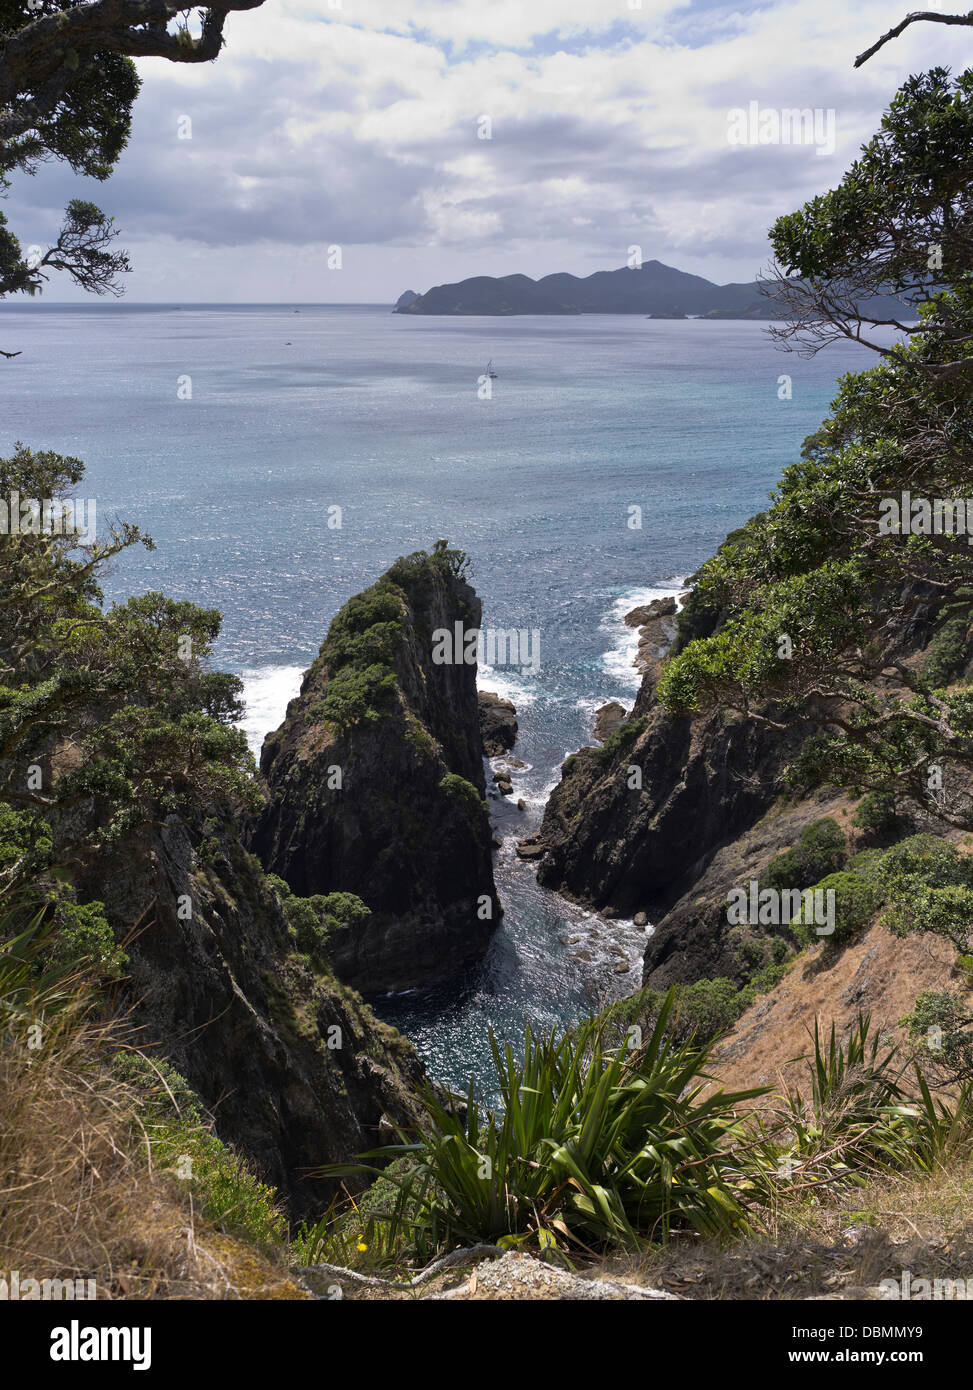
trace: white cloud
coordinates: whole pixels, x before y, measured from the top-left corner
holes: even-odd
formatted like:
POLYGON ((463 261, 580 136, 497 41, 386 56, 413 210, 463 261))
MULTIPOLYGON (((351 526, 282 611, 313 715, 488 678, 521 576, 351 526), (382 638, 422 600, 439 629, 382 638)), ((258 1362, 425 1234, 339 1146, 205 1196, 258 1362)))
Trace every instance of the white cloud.
MULTIPOLYGON (((114 213, 139 257, 129 297, 212 298, 217 284, 228 298, 273 298, 284 265, 291 297, 322 297, 316 249, 336 241, 358 250, 345 258, 340 291, 329 279, 325 299, 374 299, 468 274, 591 270, 620 264, 633 240, 650 255, 715 278, 749 279, 767 258, 766 229, 776 216, 837 181, 905 75, 940 62, 958 68, 973 56, 973 34, 918 24, 857 72, 852 58, 889 26, 890 0, 773 0, 759 5, 667 0, 529 0, 341 0, 268 0, 262 9, 229 16, 226 49, 214 66, 177 68, 157 60, 145 62, 133 139, 113 180, 90 195, 114 213), (836 153, 820 158, 807 146, 734 147, 727 142, 727 111, 755 100, 763 106, 834 108, 836 153), (177 116, 192 116, 193 140, 176 139, 177 116), (478 139, 483 115, 490 117, 492 139, 478 139)), ((20 235, 43 241, 76 185, 62 167, 17 184, 6 208, 20 235)))

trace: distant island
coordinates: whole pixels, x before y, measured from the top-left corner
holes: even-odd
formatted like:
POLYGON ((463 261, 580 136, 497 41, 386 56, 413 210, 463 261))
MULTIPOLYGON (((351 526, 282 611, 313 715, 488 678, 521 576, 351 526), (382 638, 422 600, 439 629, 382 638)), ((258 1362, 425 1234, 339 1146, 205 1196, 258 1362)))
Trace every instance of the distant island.
MULTIPOLYGON (((771 320, 777 317, 773 299, 761 293, 759 282, 733 283, 722 286, 651 259, 637 268, 623 267, 610 271, 599 271, 582 278, 566 273, 554 273, 536 281, 520 273, 502 277, 475 276, 456 283, 437 286, 418 296, 407 290, 399 299, 393 312, 401 314, 453 316, 576 315, 593 313, 638 314, 657 319, 677 319, 692 316, 710 319, 748 319, 771 320)), ((902 309, 896 300, 875 300, 874 304, 902 309)))

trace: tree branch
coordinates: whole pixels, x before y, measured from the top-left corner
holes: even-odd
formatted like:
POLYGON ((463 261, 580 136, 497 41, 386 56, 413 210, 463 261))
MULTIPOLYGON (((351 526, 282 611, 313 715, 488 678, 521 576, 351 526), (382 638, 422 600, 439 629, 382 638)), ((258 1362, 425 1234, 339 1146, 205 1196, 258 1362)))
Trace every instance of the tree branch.
POLYGON ((936 22, 950 25, 973 26, 973 10, 964 15, 945 14, 929 11, 916 11, 908 14, 901 22, 886 33, 874 44, 855 59, 854 68, 861 66, 887 43, 900 35, 910 25, 916 22, 936 22))
POLYGON ((111 53, 133 57, 159 56, 178 63, 210 62, 218 56, 223 44, 223 27, 229 12, 257 9, 264 0, 222 0, 217 4, 201 7, 202 33, 195 39, 184 29, 171 34, 166 26, 179 14, 187 14, 194 8, 169 0, 94 0, 54 15, 45 16, 23 27, 0 44, 0 144, 26 134, 55 109, 69 88, 102 54, 111 53))

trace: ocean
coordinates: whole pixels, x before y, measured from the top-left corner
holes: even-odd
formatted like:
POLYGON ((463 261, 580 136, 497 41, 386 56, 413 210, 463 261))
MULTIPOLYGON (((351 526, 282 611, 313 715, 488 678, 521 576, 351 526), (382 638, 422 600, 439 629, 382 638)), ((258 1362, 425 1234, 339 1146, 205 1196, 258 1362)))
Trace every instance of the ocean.
POLYGON ((76 495, 96 499, 100 536, 112 517, 137 523, 155 539, 157 550, 133 549, 118 559, 104 587, 108 601, 155 588, 224 613, 217 662, 244 678, 248 702, 246 728, 253 747, 278 723, 338 609, 401 556, 445 538, 471 555, 486 628, 540 630, 538 670, 481 670, 479 684, 513 698, 521 725, 513 800, 491 802, 501 839, 496 879, 506 913, 483 965, 448 991, 378 1000, 375 1011, 412 1037, 434 1076, 451 1086, 491 1089, 487 1030, 515 1042, 526 1023, 550 1029, 637 987, 645 930, 586 914, 540 888, 512 845, 536 827, 563 758, 590 740, 594 710, 610 698, 630 706, 639 685, 633 663, 636 635, 621 619, 636 603, 677 591, 729 532, 766 505, 771 488, 827 412, 839 375, 873 363, 867 350, 840 344, 808 360, 777 351, 759 322, 651 321, 638 316, 435 319, 394 315, 382 306, 0 305, 1 345, 24 355, 0 364, 0 452, 18 441, 82 458, 88 473, 76 495), (498 377, 484 385, 490 358, 498 377))

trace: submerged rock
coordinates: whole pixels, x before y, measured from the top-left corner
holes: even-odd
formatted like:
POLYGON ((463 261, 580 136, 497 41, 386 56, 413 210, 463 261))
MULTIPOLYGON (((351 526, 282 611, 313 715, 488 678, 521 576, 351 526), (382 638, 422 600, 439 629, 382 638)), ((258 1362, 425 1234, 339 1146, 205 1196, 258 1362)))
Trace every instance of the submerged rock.
POLYGON ((533 860, 540 859, 547 851, 547 845, 536 835, 518 842, 516 846, 516 853, 522 860, 533 860))
POLYGON ((513 792, 513 785, 509 771, 503 770, 499 770, 493 774, 493 780, 502 796, 511 796, 513 792))

